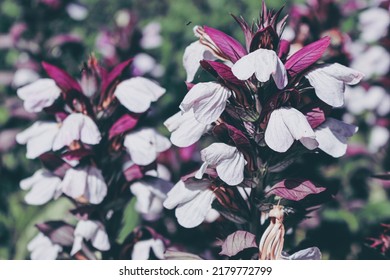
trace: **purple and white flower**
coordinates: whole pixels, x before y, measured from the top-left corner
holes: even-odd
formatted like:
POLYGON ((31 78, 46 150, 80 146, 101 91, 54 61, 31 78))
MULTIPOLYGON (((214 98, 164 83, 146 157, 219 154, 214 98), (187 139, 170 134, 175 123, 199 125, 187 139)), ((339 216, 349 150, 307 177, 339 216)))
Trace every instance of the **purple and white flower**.
POLYGON ((28 194, 24 197, 27 204, 34 205, 42 205, 50 201, 50 200, 58 198, 62 193, 60 188, 61 180, 60 178, 52 174, 48 170, 40 169, 34 173, 34 175, 21 181, 20 184, 21 189, 25 190, 29 190, 28 194))
POLYGON ((107 192, 107 186, 101 171, 97 168, 93 166, 88 166, 82 167, 71 168, 67 170, 63 179, 60 185, 60 189, 61 189, 63 193, 76 200, 83 203, 100 204, 106 196, 107 192))
POLYGON ((74 233, 74 237, 75 235, 73 246, 71 251, 71 255, 75 254, 82 249, 84 240, 87 241, 91 241, 93 247, 101 251, 106 251, 110 249, 110 243, 106 232, 104 226, 101 222, 93 220, 80 220, 77 224, 74 233))
POLYGON ((239 184, 243 181, 244 177, 244 169, 246 162, 242 153, 238 151, 236 147, 230 146, 223 143, 214 143, 201 151, 201 157, 204 162, 198 172, 196 173, 195 178, 200 179, 202 178, 205 171, 208 167, 215 167, 218 175, 223 181, 229 185, 234 186, 239 184))

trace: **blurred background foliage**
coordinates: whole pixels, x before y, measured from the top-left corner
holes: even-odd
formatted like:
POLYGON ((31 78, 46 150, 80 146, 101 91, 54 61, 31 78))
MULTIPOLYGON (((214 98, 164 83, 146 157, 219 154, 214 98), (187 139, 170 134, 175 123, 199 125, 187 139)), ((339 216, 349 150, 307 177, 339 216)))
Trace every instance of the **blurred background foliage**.
MULTIPOLYGON (((45 60, 64 68, 77 77, 89 54, 93 53, 99 58, 103 57, 96 48, 96 40, 101 30, 113 30, 121 10, 131 10, 138 23, 140 29, 152 21, 161 23, 162 46, 146 52, 165 68, 165 73, 158 80, 167 90, 167 94, 156 105, 156 123, 160 125, 161 131, 168 134, 162 126, 162 121, 177 111, 178 105, 186 92, 185 73, 182 64, 182 57, 186 46, 195 40, 192 29, 196 25, 207 25, 221 30, 243 41, 243 35, 240 28, 229 14, 241 15, 249 21, 258 17, 261 5, 261 0, 232 1, 228 0, 189 0, 185 1, 169 0, 81 0, 76 3, 83 5, 88 13, 85 18, 72 18, 65 8, 53 9, 47 7, 46 3, 57 2, 64 7, 75 1, 25 0, 0 0, 0 151, 1 155, 0 172, 0 259, 28 259, 26 245, 36 233, 33 224, 50 219, 72 219, 68 212, 71 206, 65 199, 42 207, 29 206, 22 201, 24 194, 19 191, 19 181, 31 175, 39 167, 39 162, 25 159, 25 148, 15 144, 12 135, 29 125, 36 116, 26 115, 19 112, 21 105, 17 100, 15 86, 11 81, 15 72, 27 54, 33 58, 33 67, 44 77, 38 62, 45 60), (22 34, 30 43, 23 47, 15 48, 10 45, 8 36, 17 23, 27 23, 27 31, 22 34), (50 39, 60 34, 73 34, 82 40, 67 47, 51 47, 50 39)), ((292 234, 287 237, 287 244, 305 248, 317 245, 323 253, 324 258, 335 259, 376 259, 384 257, 367 245, 367 237, 379 235, 380 223, 390 223, 390 187, 382 181, 369 177, 373 174, 390 170, 389 147, 387 145, 376 153, 364 155, 351 155, 337 160, 323 154, 309 154, 290 170, 291 174, 309 178, 338 191, 333 200, 317 211, 313 212, 313 218, 307 220, 292 234)), ((127 205, 122 237, 126 236, 136 225, 137 216, 133 210, 134 200, 127 205)), ((340 26, 343 31, 353 35, 358 32, 356 14, 343 18, 340 26)), ((273 0, 267 2, 269 8, 277 9, 285 4, 284 13, 294 4, 305 2, 301 0, 289 1, 273 0)), ((351 143, 365 143, 365 128, 361 127, 359 134, 352 139, 351 143)), ((206 73, 200 73, 199 80, 206 73)))

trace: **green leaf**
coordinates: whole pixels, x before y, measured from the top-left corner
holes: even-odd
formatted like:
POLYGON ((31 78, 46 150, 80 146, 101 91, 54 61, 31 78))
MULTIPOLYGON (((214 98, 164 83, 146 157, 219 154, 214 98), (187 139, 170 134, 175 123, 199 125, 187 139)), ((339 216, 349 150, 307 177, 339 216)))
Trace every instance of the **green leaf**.
POLYGON ((122 221, 122 227, 118 235, 117 242, 121 244, 122 243, 123 243, 126 238, 134 229, 139 223, 139 214, 136 212, 135 207, 136 199, 134 196, 127 204, 125 207, 123 216, 122 221))

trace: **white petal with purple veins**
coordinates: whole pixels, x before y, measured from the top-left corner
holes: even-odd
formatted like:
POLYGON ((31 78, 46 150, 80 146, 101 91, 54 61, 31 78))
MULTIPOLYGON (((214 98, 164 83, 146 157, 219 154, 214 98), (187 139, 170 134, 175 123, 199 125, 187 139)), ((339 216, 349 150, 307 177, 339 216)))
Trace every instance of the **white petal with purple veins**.
POLYGON ((60 95, 61 90, 56 84, 54 80, 50 79, 40 79, 28 85, 22 87, 17 90, 17 94, 24 102, 24 108, 29 112, 40 112, 44 108, 51 106, 60 95))
POLYGON ((79 168, 72 168, 67 171, 61 183, 60 187, 63 193, 75 199, 82 199, 87 201, 93 204, 98 204, 103 201, 107 193, 107 186, 100 170, 92 166, 87 167, 79 168))
POLYGON ((328 65, 324 65, 311 71, 304 76, 309 80, 309 83, 314 87, 317 97, 331 106, 338 107, 342 106, 344 102, 345 84, 352 85, 356 84, 364 77, 363 73, 337 63, 328 65))
POLYGON ((332 118, 328 118, 325 122, 315 129, 316 139, 319 144, 319 148, 328 154, 336 158, 344 155, 347 149, 347 141, 349 137, 356 133, 358 129, 357 127, 332 118))
POLYGON ((212 190, 207 189, 202 191, 192 200, 182 204, 179 204, 175 211, 175 214, 179 224, 184 227, 188 228, 192 228, 197 226, 201 224, 205 219, 208 213, 211 209, 212 202, 215 199, 215 195, 212 190))
POLYGON ((73 141, 81 140, 80 141, 86 144, 95 145, 99 143, 101 139, 101 135, 99 129, 95 123, 90 117, 80 113, 73 113, 64 120, 56 137, 53 144, 53 150, 56 151, 60 149, 65 146, 69 146, 73 141))
POLYGON ((188 202, 192 200, 203 191, 207 189, 210 185, 210 181, 206 180, 186 181, 186 183, 180 180, 167 194, 167 197, 163 203, 164 207, 168 209, 172 209, 181 204, 188 202))
POLYGON ((275 151, 280 152, 286 152, 291 146, 295 140, 300 140, 307 148, 314 149, 319 145, 315 141, 315 134, 305 116, 297 110, 293 108, 280 108, 272 112, 265 132, 265 141, 268 146, 275 151))
POLYGON ((242 153, 237 150, 237 148, 223 143, 214 143, 201 151, 201 157, 205 164, 203 164, 200 170, 196 175, 198 179, 202 177, 207 165, 209 165, 216 168, 218 176, 226 183, 229 185, 235 185, 239 184, 243 181, 244 177, 244 169, 246 162, 242 153))
POLYGON ((133 162, 139 165, 147 165, 151 163, 157 159, 158 153, 167 150, 171 145, 170 141, 165 137, 160 134, 155 130, 151 128, 143 128, 129 133, 125 136, 124 145, 130 155, 133 162))
POLYGON ((258 81, 263 82, 267 82, 270 78, 271 74, 276 85, 279 89, 283 89, 287 85, 288 81, 287 74, 284 64, 280 60, 275 52, 271 50, 263 49, 259 49, 245 56, 240 59, 233 65, 232 70, 233 74, 240 80, 248 80, 254 73, 258 81))
POLYGON ((231 95, 231 91, 217 83, 213 82, 206 83, 199 83, 192 87, 190 91, 186 95, 181 103, 180 108, 184 113, 193 109, 195 119, 199 122, 206 125, 210 124, 218 119, 226 107, 226 103, 228 99, 231 95))
POLYGON ((216 58, 206 46, 202 45, 199 41, 194 41, 196 42, 191 43, 185 50, 183 57, 183 65, 186 71, 187 75, 186 81, 191 83, 194 79, 196 73, 200 65, 200 61, 204 59, 209 60, 215 60, 216 58))
POLYGON ((158 85, 158 84, 148 79, 141 77, 136 77, 124 81, 119 84, 116 88, 114 94, 122 105, 132 112, 137 113, 142 113, 148 110, 150 106, 151 102, 157 101, 165 92, 166 90, 158 85))
POLYGON ((202 124, 195 119, 193 109, 184 113, 179 112, 167 119, 164 124, 171 133, 170 139, 173 144, 179 147, 187 147, 193 144, 200 139, 203 134, 209 129, 209 125, 202 124))

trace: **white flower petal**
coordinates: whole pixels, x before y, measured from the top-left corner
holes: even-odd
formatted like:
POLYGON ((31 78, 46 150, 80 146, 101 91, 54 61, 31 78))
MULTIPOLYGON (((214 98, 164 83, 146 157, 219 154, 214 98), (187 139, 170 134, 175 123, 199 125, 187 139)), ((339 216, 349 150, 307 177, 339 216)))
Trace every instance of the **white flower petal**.
POLYGON ((149 109, 151 102, 157 101, 165 92, 166 90, 158 85, 158 84, 148 79, 141 77, 136 77, 124 81, 119 84, 116 88, 114 94, 118 99, 121 104, 129 110, 135 113, 142 113, 149 109))
POLYGON ((315 141, 315 134, 313 130, 305 117, 302 113, 297 110, 293 108, 280 108, 272 112, 265 133, 265 141, 269 147, 275 151, 280 152, 286 152, 291 146, 295 140, 300 140, 306 146, 311 149, 315 148, 317 145, 315 141))
POLYGON ((203 134, 208 130, 209 126, 199 122, 195 119, 193 110, 183 113, 179 112, 172 116, 163 123, 171 133, 170 139, 173 144, 179 147, 187 147, 193 144, 200 139, 203 134))
POLYGON ((63 179, 61 183, 60 187, 63 193, 75 199, 79 198, 84 195, 87 183, 87 175, 88 177, 87 170, 84 168, 72 168, 67 170, 63 179))
POLYGON ((360 72, 344 66, 335 62, 334 64, 322 66, 311 71, 304 76, 309 80, 309 83, 314 87, 317 97, 326 103, 334 107, 339 107, 344 104, 344 100, 345 84, 353 85, 357 83, 362 79, 364 75, 360 72))
POLYGON ((280 110, 274 110, 271 114, 267 127, 265 131, 265 141, 268 146, 275 151, 280 152, 286 152, 290 148, 294 141, 294 139, 289 130, 284 122, 282 114, 280 110))
POLYGON ((210 182, 207 180, 189 180, 185 183, 181 180, 167 193, 167 197, 163 203, 164 207, 168 209, 172 209, 181 204, 188 202, 192 200, 199 194, 210 186, 210 182))
POLYGON ((47 152, 52 150, 54 140, 59 130, 58 124, 53 122, 48 122, 36 121, 32 126, 21 132, 16 135, 16 141, 20 144, 27 144, 27 150, 26 157, 30 159, 34 159, 43 154, 47 152))
POLYGON ((211 208, 211 204, 215 198, 213 191, 207 189, 202 191, 192 200, 178 206, 175 211, 175 214, 180 225, 186 228, 192 228, 197 226, 201 224, 204 220, 211 208))
MULTIPOLYGON (((204 162, 211 166, 216 167, 217 173, 220 178, 226 183, 230 185, 236 185, 242 182, 244 178, 244 169, 246 162, 242 153, 237 150, 237 148, 223 143, 214 143, 201 151, 201 157, 204 162)), ((197 176, 204 175, 199 173, 197 176)), ((203 169, 206 168, 202 165, 203 169)))
POLYGON ((214 60, 216 59, 213 54, 209 51, 207 47, 203 45, 198 41, 191 43, 185 50, 183 57, 183 65, 186 71, 187 75, 186 81, 191 83, 194 79, 196 73, 200 65, 200 60, 204 59, 209 60, 214 60))
POLYGON ((258 81, 263 82, 267 82, 270 78, 271 74, 273 78, 277 87, 280 89, 284 88, 288 82, 286 69, 274 51, 265 49, 259 49, 245 56, 240 59, 233 65, 232 70, 233 74, 240 80, 248 80, 254 73, 258 81))
POLYGON ((164 255, 165 247, 163 243, 160 239, 150 239, 146 240, 138 241, 134 246, 132 254, 132 260, 145 260, 149 259, 150 252, 151 248, 158 259, 164 259, 164 255))
POLYGON ((82 236, 75 236, 71 252, 71 256, 75 255, 78 252, 82 250, 83 238, 82 236))
POLYGON ((30 259, 35 260, 55 260, 57 257, 59 252, 63 251, 62 250, 61 246, 52 243, 50 239, 42 233, 40 232, 37 236, 28 243, 27 248, 31 253, 30 259))
POLYGON ((109 241, 108 236, 103 226, 103 225, 100 224, 100 225, 92 238, 92 245, 97 249, 101 251, 106 251, 110 249, 110 245, 109 241))
POLYGON ((73 113, 66 118, 63 122, 61 127, 54 141, 53 146, 53 150, 56 151, 60 149, 65 146, 69 146, 73 141, 81 140, 80 141, 86 144, 95 145, 99 143, 101 139, 101 135, 99 129, 91 118, 83 114, 79 113, 73 113))
POLYGON ((233 158, 231 159, 222 160, 216 167, 216 170, 218 175, 221 179, 222 180, 229 185, 234 186, 240 184, 244 179, 244 169, 246 162, 243 155, 239 152, 237 150, 237 152, 233 158))
POLYGON ((158 153, 167 150, 171 145, 168 139, 160 134, 155 130, 151 128, 145 128, 137 130, 131 132, 126 135, 124 141, 124 145, 130 155, 133 162, 139 165, 147 165, 151 163, 156 160, 158 153))
POLYGON ((101 203, 107 194, 107 186, 101 171, 95 167, 91 166, 88 169, 87 183, 87 187, 86 191, 85 196, 89 202, 93 204, 97 204, 101 203))
POLYGON ((349 137, 356 133, 358 128, 356 126, 350 125, 338 120, 332 118, 328 118, 325 122, 315 129, 316 139, 319 144, 319 148, 328 154, 334 157, 340 157, 345 154, 347 147, 347 141, 349 137))
POLYGON ((201 83, 197 84, 191 88, 191 90, 187 93, 180 106, 180 109, 185 112, 189 111, 193 109, 195 119, 199 122, 206 125, 210 124, 218 119, 226 107, 226 103, 228 99, 231 95, 231 91, 217 83, 213 82, 209 82, 207 83, 201 83))
POLYGON ((55 197, 59 186, 61 182, 61 179, 45 170, 39 169, 41 170, 36 171, 32 177, 25 179, 20 182, 21 189, 31 189, 27 195, 25 196, 25 200, 27 204, 34 205, 41 205, 46 203, 55 197))
POLYGON ((60 95, 61 91, 57 86, 54 80, 50 79, 40 79, 36 81, 17 90, 17 94, 24 102, 24 108, 29 112, 40 112, 44 108, 51 106, 60 95))

